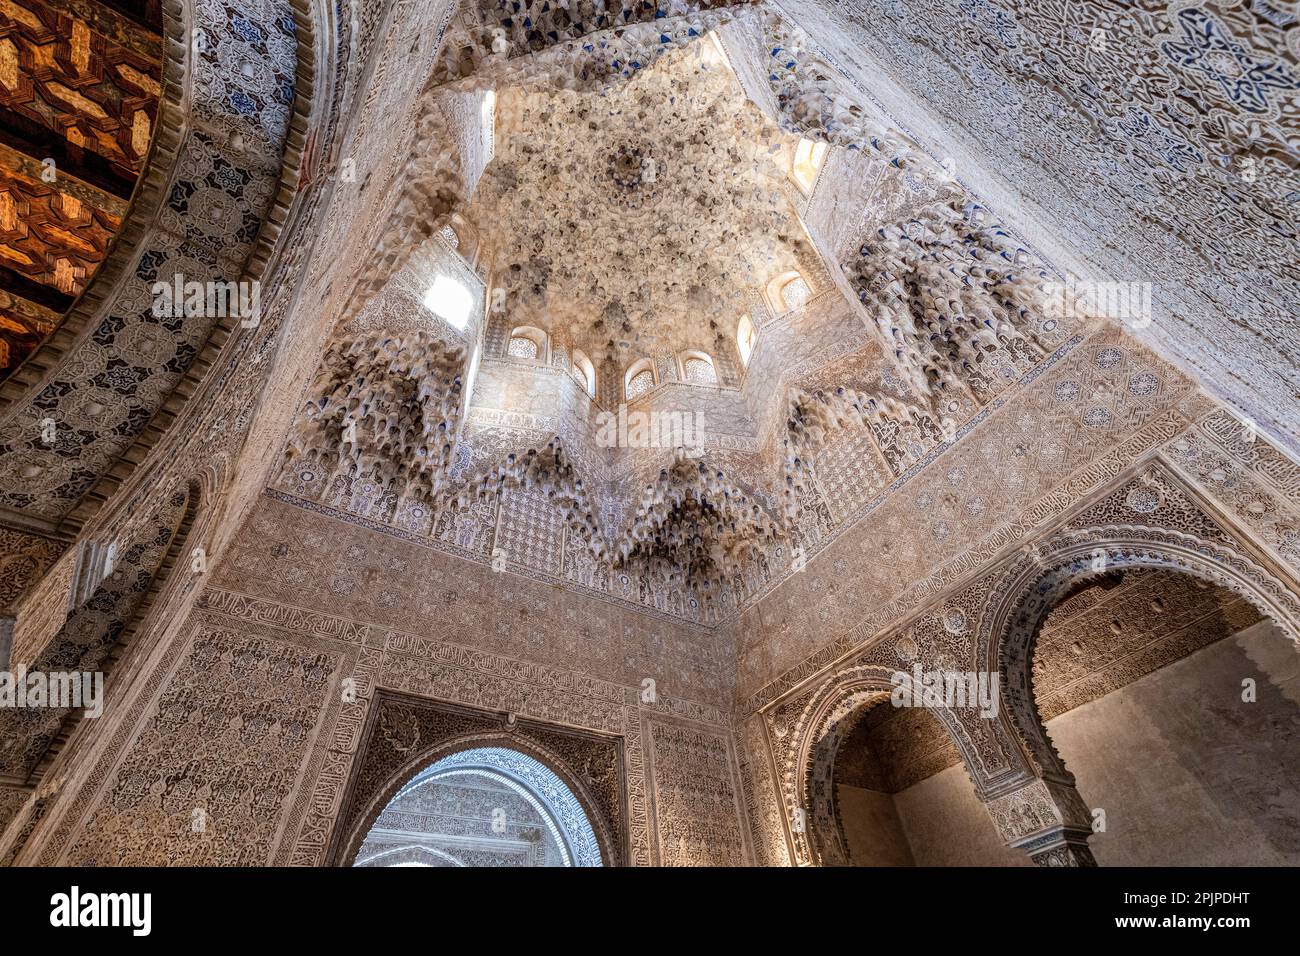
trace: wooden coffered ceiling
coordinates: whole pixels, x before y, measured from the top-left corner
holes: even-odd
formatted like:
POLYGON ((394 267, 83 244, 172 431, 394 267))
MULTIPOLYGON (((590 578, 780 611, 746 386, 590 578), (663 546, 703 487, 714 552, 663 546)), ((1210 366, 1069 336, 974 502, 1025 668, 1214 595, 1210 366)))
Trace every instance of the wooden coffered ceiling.
POLYGON ((133 190, 146 162, 161 91, 161 14, 159 0, 0 0, 0 380, 7 376, 51 332, 96 271, 124 215, 133 190))

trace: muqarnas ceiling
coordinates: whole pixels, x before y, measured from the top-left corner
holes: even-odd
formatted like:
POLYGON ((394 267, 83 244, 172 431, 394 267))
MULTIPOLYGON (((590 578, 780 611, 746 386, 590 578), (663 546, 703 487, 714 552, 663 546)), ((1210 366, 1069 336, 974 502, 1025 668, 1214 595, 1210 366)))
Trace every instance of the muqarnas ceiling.
MULTIPOLYGON (((472 234, 475 266, 491 289, 484 339, 463 352, 440 343, 449 330, 430 312, 427 336, 410 315, 388 317, 378 296, 369 338, 341 330, 287 450, 279 488, 438 541, 502 567, 535 568, 616 596, 714 621, 802 561, 850 512, 828 506, 816 473, 829 448, 878 446, 879 467, 895 474, 957 437, 964 424, 1059 347, 1087 311, 1063 295, 1044 264, 928 156, 858 99, 797 29, 773 14, 752 10, 732 16, 722 43, 707 35, 665 50, 624 78, 574 86, 516 66, 520 84, 497 87, 494 102, 494 150, 470 198, 453 195, 423 218, 426 233, 451 209, 472 234), (709 434, 696 449, 604 447, 597 438, 597 412, 623 402, 622 373, 648 358, 664 383, 663 369, 689 349, 715 350, 733 341, 745 313, 760 331, 747 369, 723 388, 684 383, 636 397, 637 408, 703 414, 709 434), (925 181, 912 202, 865 217, 847 245, 821 250, 800 217, 810 200, 791 174, 801 138, 830 143, 842 163, 882 164, 887 177, 925 181), (602 377, 594 397, 565 373, 576 349, 619 374, 602 377), (772 302, 773 283, 795 273, 809 278, 814 297, 791 307, 772 302), (504 330, 522 327, 546 332, 550 343, 514 356, 504 330)), ((421 167, 449 163, 446 150, 417 157, 421 167)), ((435 76, 432 97, 448 95, 435 76)))
POLYGON ((623 84, 596 92, 507 89, 497 101, 497 148, 468 213, 493 251, 493 284, 505 289, 513 324, 533 324, 579 347, 597 361, 608 353, 621 360, 713 342, 721 319, 745 313, 753 291, 773 275, 801 268, 815 255, 793 205, 786 178, 796 139, 773 126, 747 98, 713 42, 703 41, 667 55, 623 84))

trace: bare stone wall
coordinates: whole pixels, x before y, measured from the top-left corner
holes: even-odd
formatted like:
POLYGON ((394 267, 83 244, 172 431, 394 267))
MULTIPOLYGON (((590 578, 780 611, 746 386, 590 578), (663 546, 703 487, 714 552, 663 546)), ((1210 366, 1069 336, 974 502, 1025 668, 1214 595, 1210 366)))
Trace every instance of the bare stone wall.
POLYGON ((862 866, 906 866, 915 863, 894 799, 888 794, 841 783, 836 792, 843 817, 844 829, 852 864, 862 866))
POLYGON ((899 793, 894 798, 900 820, 918 866, 1029 866, 1034 864, 1028 855, 1003 843, 984 805, 980 803, 964 767, 957 764, 899 793))

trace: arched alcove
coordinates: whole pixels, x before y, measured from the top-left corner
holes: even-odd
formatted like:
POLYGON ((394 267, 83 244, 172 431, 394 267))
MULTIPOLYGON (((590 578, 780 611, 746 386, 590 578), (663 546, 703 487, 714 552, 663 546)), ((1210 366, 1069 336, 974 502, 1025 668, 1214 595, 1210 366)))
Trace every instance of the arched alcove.
MULTIPOLYGON (((894 803, 896 794, 931 775, 924 770, 951 767, 959 777, 945 790, 964 789, 962 807, 987 830, 981 836, 996 851, 997 839, 965 767, 975 760, 974 745, 955 711, 942 707, 908 707, 893 727, 923 725, 935 733, 927 738, 924 752, 873 755, 871 735, 895 707, 891 699, 897 687, 912 687, 909 672, 872 664, 852 667, 829 678, 802 709, 802 713, 782 735, 791 742, 784 770, 785 798, 796 859, 804 865, 902 865, 932 862, 925 857, 918 861, 906 850, 907 838, 894 803), (892 845, 892 852, 882 847, 875 859, 854 859, 852 841, 846 833, 844 811, 838 788, 845 780, 867 793, 846 793, 858 835, 875 830, 877 840, 892 845), (846 741, 850 742, 844 760, 857 763, 855 770, 839 762, 846 741), (891 825, 881 826, 881 816, 887 813, 896 817, 891 825), (938 761, 928 754, 931 749, 942 756, 938 761), (903 770, 903 764, 915 760, 913 767, 903 770)), ((912 801, 913 826, 940 818, 926 809, 923 801, 912 801)))
POLYGON ((507 355, 513 358, 545 364, 549 361, 548 350, 548 336, 543 330, 529 326, 520 326, 512 329, 507 346, 507 355))
POLYGON ((704 385, 718 385, 718 376, 712 357, 701 351, 691 350, 682 353, 679 358, 681 367, 681 373, 683 381, 704 385))
MULTIPOLYGON (((1055 747, 1035 690, 1035 650, 1045 629, 1061 623, 1051 615, 1090 590, 1121 586, 1134 572, 1163 572, 1167 590, 1171 581, 1185 577, 1216 590, 1222 600, 1236 598, 1251 606, 1251 614, 1272 622, 1267 634, 1253 632, 1250 670, 1275 671, 1280 677, 1248 672, 1241 659, 1228 665, 1219 660, 1214 709, 1203 720, 1220 721, 1241 702, 1245 677, 1255 681, 1255 693, 1281 694, 1293 703, 1298 691, 1285 675, 1295 653, 1299 599, 1285 584, 1251 558, 1230 546, 1171 530, 1125 526, 1086 529, 1063 534, 1013 564, 995 589, 981 627, 980 652, 1001 671, 1002 720, 1021 741, 1041 777, 1064 803, 1076 827, 1091 813, 1092 830, 1112 824, 1105 807, 1083 800, 1077 778, 1055 747), (1223 669, 1238 671, 1230 682, 1223 669)), ((1205 667, 1179 666, 1183 674, 1161 672, 1162 666, 1186 664, 1187 654, 1153 668, 1130 668, 1131 681, 1117 681, 1115 700, 1098 699, 1090 718, 1080 714, 1074 723, 1110 723, 1130 733, 1140 722, 1135 715, 1145 709, 1160 719, 1189 720, 1197 708, 1191 688, 1204 684, 1217 669, 1211 654, 1205 667), (1168 685, 1182 686, 1185 692, 1170 703, 1168 685)), ((1113 778, 1122 772, 1130 778, 1099 788, 1094 784, 1083 788, 1091 798, 1107 793, 1134 796, 1140 804, 1154 779, 1142 777, 1155 754, 1133 762, 1086 761, 1113 778)), ((1163 816, 1158 822, 1165 840, 1204 840, 1203 832, 1182 833, 1176 820, 1163 816)), ((1199 738, 1187 752, 1207 759, 1196 726, 1189 724, 1178 729, 1176 735, 1199 738)), ((1286 783, 1284 802, 1300 814, 1296 793, 1299 782, 1286 783)), ((1238 636, 1221 633, 1200 643, 1205 647, 1238 636)), ((1134 862, 1122 853, 1112 855, 1112 862, 1134 862)), ((1144 748, 1157 742, 1136 737, 1144 748)), ((1124 623, 1112 620, 1122 634, 1124 623)), ((1284 751, 1295 743, 1282 741, 1284 751)))
POLYGON ((806 279, 798 271, 789 271, 776 276, 770 280, 765 290, 768 306, 777 315, 792 311, 804 305, 811 297, 811 289, 806 279))
POLYGON ((360 746, 347 799, 341 809, 328 856, 333 865, 349 866, 371 858, 372 851, 417 844, 436 848, 466 865, 621 866, 628 858, 622 789, 622 746, 618 739, 522 718, 510 720, 463 707, 380 690, 371 705, 370 731, 360 746), (477 811, 451 814, 460 821, 462 832, 440 822, 438 802, 457 792, 477 794, 477 811), (417 825, 394 815, 407 813, 423 818, 417 825))
POLYGON ((932 707, 895 705, 888 693, 871 694, 840 720, 836 733, 827 736, 814 752, 812 779, 818 809, 810 822, 822 865, 882 866, 991 865, 1030 865, 1025 855, 1003 844, 962 762, 954 741, 932 707))
POLYGON ((809 194, 812 190, 821 167, 825 160, 828 143, 806 139, 801 139, 795 150, 791 168, 791 175, 803 193, 809 194))
POLYGON ((1300 856, 1300 686, 1294 648, 1248 598, 1200 578, 1173 570, 1137 568, 1089 581, 1064 597, 1047 615, 1031 649, 1034 700, 1046 733, 1095 819, 1089 846, 1100 865, 1296 865, 1300 856))

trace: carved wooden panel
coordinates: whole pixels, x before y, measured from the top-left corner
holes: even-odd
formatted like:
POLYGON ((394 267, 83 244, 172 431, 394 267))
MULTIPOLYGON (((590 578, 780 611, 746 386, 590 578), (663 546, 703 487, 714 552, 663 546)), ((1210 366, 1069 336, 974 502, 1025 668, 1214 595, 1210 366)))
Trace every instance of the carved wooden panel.
POLYGON ((120 217, 109 210, 82 200, 58 186, 45 183, 9 169, 0 168, 0 262, 25 277, 69 295, 79 294, 105 255, 108 243, 120 223, 120 217))
POLYGON ((93 276, 121 222, 131 191, 143 168, 158 111, 161 88, 160 39, 120 13, 93 0, 68 0, 52 6, 37 0, 5 0, 0 5, 0 265, 11 272, 4 275, 6 290, 0 298, 0 375, 17 366, 56 327, 60 317, 93 276))
POLYGON ((123 179, 132 180, 142 171, 157 110, 161 74, 159 61, 131 50, 92 28, 83 20, 75 19, 36 0, 8 0, 0 8, 0 106, 63 136, 72 144, 102 156, 123 179))

